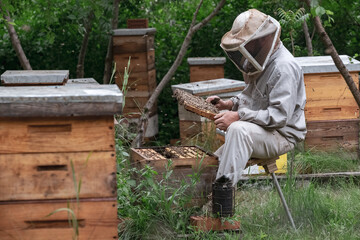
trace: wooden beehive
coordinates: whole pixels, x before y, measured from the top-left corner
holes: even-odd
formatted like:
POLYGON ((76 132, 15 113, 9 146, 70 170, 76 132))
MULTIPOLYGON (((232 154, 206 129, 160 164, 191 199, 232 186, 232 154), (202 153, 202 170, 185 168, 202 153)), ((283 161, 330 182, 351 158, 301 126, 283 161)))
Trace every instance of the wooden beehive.
MULTIPOLYGON (((305 108, 306 121, 329 120, 355 119, 359 117, 359 108, 345 81, 333 62, 330 56, 319 56, 315 57, 300 57, 296 58, 304 73, 304 79, 307 101, 305 108)), ((341 59, 349 71, 356 85, 359 86, 359 80, 360 62, 354 59, 350 61, 348 56, 344 55, 340 55, 341 59)))
POLYGON ((209 80, 213 79, 224 78, 224 63, 226 62, 226 58, 222 57, 198 57, 194 58, 188 58, 187 61, 189 65, 190 69, 190 82, 195 82, 209 80))
MULTIPOLYGON (((171 86, 173 91, 180 89, 190 93, 194 95, 199 96, 206 98, 207 96, 216 95, 223 99, 227 99, 240 93, 245 87, 245 83, 241 81, 229 79, 221 78, 220 79, 216 79, 198 82, 182 84, 174 85, 171 86)), ((180 138, 182 143, 187 144, 188 140, 195 137, 201 133, 201 134, 205 132, 205 138, 213 133, 215 138, 215 126, 212 121, 211 121, 192 112, 186 110, 182 105, 178 104, 179 125, 180 133, 180 138)), ((201 139, 200 137, 200 141, 204 141, 207 139, 201 139)))
MULTIPOLYGON (((315 57, 302 57, 296 58, 304 73, 304 79, 307 101, 305 108, 305 115, 308 132, 305 139, 305 147, 308 149, 315 149, 336 151, 341 148, 357 152, 359 144, 358 138, 359 132, 358 126, 359 108, 343 77, 339 72, 330 56, 319 56, 315 57)), ((347 55, 341 55, 340 57, 353 79, 357 87, 359 87, 359 80, 360 62, 354 59, 351 60, 347 55)))
POLYGON ((127 27, 130 28, 148 28, 148 19, 142 18, 138 19, 127 19, 127 27))
POLYGON ((0 239, 71 239, 74 231, 69 221, 69 216, 64 209, 69 208, 75 212, 79 225, 79 239, 117 239, 116 176, 116 165, 113 115, 122 111, 122 94, 116 85, 101 85, 93 83, 89 84, 75 80, 63 86, 9 87, 0 87, 0 103, 4 111, 0 111, 0 163, 0 230, 0 239), (64 210, 55 213, 59 208, 64 210), (81 181, 81 189, 77 188, 81 181), (79 197, 79 201, 74 200, 79 197))
POLYGON ((170 159, 171 159, 172 163, 171 167, 173 171, 171 178, 175 187, 179 185, 181 180, 185 180, 186 182, 190 182, 190 177, 188 176, 200 171, 201 175, 200 179, 194 190, 188 193, 193 195, 194 199, 204 199, 211 191, 211 185, 215 179, 218 165, 218 160, 216 156, 211 153, 205 151, 199 147, 195 146, 186 146, 176 147, 172 146, 166 147, 162 146, 162 147, 132 148, 131 151, 131 160, 138 168, 142 168, 146 165, 151 166, 154 170, 158 172, 158 180, 161 180, 170 159))
POLYGON ((347 119, 343 120, 331 120, 307 121, 307 129, 308 131, 306 137, 305 146, 308 150, 314 148, 318 150, 330 150, 339 149, 343 148, 349 151, 358 152, 359 148, 359 119, 347 119))
MULTIPOLYGON (((123 115, 128 118, 133 118, 133 122, 140 117, 143 111, 144 106, 154 91, 156 87, 155 52, 154 49, 154 38, 156 30, 155 28, 139 28, 137 29, 115 29, 113 35, 113 43, 114 61, 116 65, 115 83, 122 89, 126 89, 125 103, 123 111, 123 115), (124 71, 128 64, 130 58, 130 65, 129 69, 130 75, 127 82, 124 83, 124 71)), ((156 131, 151 131, 145 134, 145 137, 154 137, 157 133, 158 125, 149 125, 148 128, 155 129, 156 131)), ((157 123, 157 106, 155 105, 151 111, 151 117, 156 118, 156 120, 150 123, 157 123)))

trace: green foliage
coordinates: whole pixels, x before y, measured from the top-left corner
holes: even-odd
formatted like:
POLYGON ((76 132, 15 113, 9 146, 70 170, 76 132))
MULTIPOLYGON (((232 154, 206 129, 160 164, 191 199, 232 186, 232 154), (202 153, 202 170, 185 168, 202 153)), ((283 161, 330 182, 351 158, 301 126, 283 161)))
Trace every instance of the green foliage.
POLYGON ((295 54, 294 37, 296 37, 296 30, 300 27, 302 22, 308 18, 308 16, 305 12, 305 11, 304 7, 299 9, 294 12, 291 10, 286 11, 279 7, 278 11, 278 15, 280 18, 279 22, 282 26, 287 28, 288 30, 289 28, 289 34, 291 39, 292 51, 294 56, 295 54))

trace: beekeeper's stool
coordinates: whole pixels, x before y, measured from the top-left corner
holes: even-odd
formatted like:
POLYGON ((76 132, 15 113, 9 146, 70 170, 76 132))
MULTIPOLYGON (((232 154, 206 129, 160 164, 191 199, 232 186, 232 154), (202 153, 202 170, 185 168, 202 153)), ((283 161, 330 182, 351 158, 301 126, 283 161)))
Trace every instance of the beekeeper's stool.
POLYGON ((294 222, 289 209, 286 202, 275 174, 275 171, 278 169, 276 165, 276 160, 280 158, 278 157, 274 157, 276 158, 263 159, 259 159, 253 158, 248 161, 246 167, 254 165, 258 165, 263 167, 268 174, 270 173, 274 182, 276 188, 281 200, 289 220, 290 221, 293 228, 296 229, 294 222))

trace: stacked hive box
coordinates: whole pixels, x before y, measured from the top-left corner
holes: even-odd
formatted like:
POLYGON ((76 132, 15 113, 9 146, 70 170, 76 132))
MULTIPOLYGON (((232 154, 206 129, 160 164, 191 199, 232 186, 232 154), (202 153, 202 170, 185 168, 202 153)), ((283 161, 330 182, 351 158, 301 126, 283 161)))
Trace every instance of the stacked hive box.
MULTIPOLYGON (((317 57, 300 57, 296 58, 303 69, 307 100, 305 108, 305 114, 308 132, 306 136, 305 143, 306 148, 313 148, 327 150, 336 150, 340 147, 344 148, 348 150, 357 152, 359 145, 359 108, 345 81, 339 72, 330 56, 319 56, 317 57)), ((349 56, 341 55, 341 59, 349 71, 357 87, 359 86, 359 80, 360 62, 354 59, 350 60, 349 56)))
MULTIPOLYGON (((137 122, 143 110, 144 106, 149 99, 156 87, 155 57, 154 44, 154 37, 156 30, 155 28, 140 28, 138 29, 120 29, 114 30, 113 37, 113 46, 114 60, 117 72, 115 78, 116 84, 122 89, 124 85, 124 70, 128 65, 129 59, 130 57, 130 66, 129 70, 130 74, 126 87, 127 91, 124 91, 124 95, 125 103, 123 111, 123 115, 128 118, 133 122, 137 122)), ((156 135, 158 131, 158 123, 157 106, 155 105, 151 112, 145 137, 152 137, 156 135)))
POLYGON ((224 78, 224 63, 226 62, 226 58, 222 57, 200 57, 196 58, 188 58, 187 60, 190 67, 190 82, 195 82, 214 79, 224 78))
POLYGON ((127 19, 127 28, 135 29, 140 28, 148 28, 148 19, 144 19, 145 18, 141 19, 127 19))
MULTIPOLYGON (((179 89, 186 91, 194 95, 200 96, 205 98, 211 95, 216 95, 224 99, 227 99, 231 97, 235 96, 241 92, 245 88, 245 83, 241 81, 229 79, 222 78, 220 79, 216 79, 198 82, 184 84, 172 85, 172 90, 179 89)), ((183 105, 178 105, 179 119, 180 136, 182 143, 185 143, 192 138, 196 136, 200 133, 215 133, 215 127, 212 122, 206 119, 184 109, 183 105)))
MULTIPOLYGON (((114 140, 114 121, 113 114, 121 112, 122 104, 122 94, 116 85, 99 85, 91 79, 73 80, 63 86, 34 86, 0 87, 0 141, 0 239, 70 239, 74 236, 75 230, 69 222, 72 218, 71 210, 75 213, 80 239, 117 239, 116 174, 116 164, 114 140)), ((55 79, 62 78, 63 83, 67 81, 68 71, 64 73, 45 74, 38 72, 38 76, 32 76, 26 82, 32 85, 48 83, 55 84, 55 79)), ((15 82, 20 85, 19 79, 23 76, 30 76, 32 72, 23 71, 19 76, 7 79, 5 74, 1 76, 4 85, 15 82)), ((12 72, 8 77, 13 76, 17 73, 12 72)))

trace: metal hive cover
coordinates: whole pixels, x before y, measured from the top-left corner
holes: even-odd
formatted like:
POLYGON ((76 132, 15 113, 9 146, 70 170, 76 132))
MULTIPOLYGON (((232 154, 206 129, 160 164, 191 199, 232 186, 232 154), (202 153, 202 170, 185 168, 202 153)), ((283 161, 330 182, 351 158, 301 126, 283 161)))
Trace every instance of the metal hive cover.
MULTIPOLYGON (((305 74, 310 73, 322 73, 339 72, 331 56, 307 56, 305 57, 297 57, 295 58, 298 63, 302 68, 302 69, 305 74)), ((340 58, 346 67, 350 72, 353 71, 359 72, 360 70, 360 63, 358 60, 348 57, 350 56, 344 55, 339 55, 340 58)))
POLYGON ((69 76, 69 70, 6 70, 1 76, 1 81, 4 86, 19 85, 63 85, 68 80, 69 76))
POLYGON ((222 78, 218 78, 220 79, 216 79, 196 82, 190 83, 173 85, 171 86, 173 91, 176 89, 180 89, 190 93, 194 95, 202 95, 211 92, 224 90, 235 89, 240 89, 245 87, 245 83, 242 81, 230 79, 222 78))

